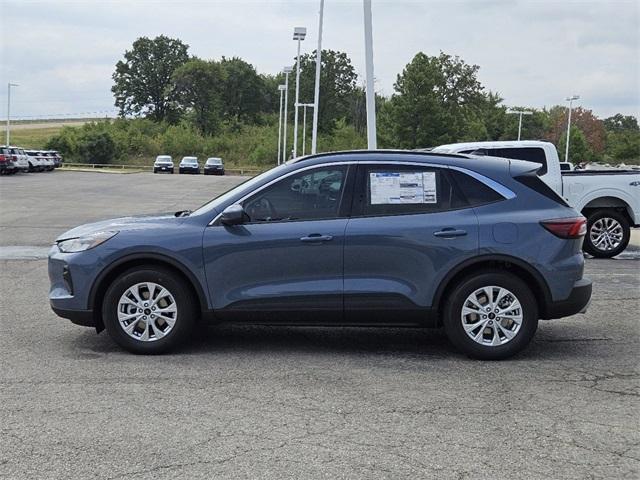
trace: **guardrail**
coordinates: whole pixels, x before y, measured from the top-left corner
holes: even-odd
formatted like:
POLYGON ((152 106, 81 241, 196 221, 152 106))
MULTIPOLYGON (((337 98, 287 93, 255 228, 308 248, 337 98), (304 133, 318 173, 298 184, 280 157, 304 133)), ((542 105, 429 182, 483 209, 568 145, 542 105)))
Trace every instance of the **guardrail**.
MULTIPOLYGON (((65 162, 61 168, 64 169, 72 169, 76 168, 81 169, 102 169, 125 170, 132 170, 153 171, 153 166, 145 165, 134 165, 128 164, 124 165, 108 164, 74 163, 73 163, 65 162)), ((225 173, 233 175, 247 175, 254 176, 267 170, 254 167, 230 167, 225 169, 225 173)), ((176 169, 179 167, 173 167, 176 169)))

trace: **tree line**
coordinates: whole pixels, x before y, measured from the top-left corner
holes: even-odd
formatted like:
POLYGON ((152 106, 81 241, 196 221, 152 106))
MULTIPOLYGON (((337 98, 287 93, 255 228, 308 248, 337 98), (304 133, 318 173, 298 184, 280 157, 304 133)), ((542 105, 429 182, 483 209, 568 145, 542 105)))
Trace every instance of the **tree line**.
MULTIPOLYGON (((119 125, 120 136, 129 128, 136 130, 119 147, 114 139, 112 152, 100 157, 123 157, 131 153, 152 154, 172 141, 160 137, 172 127, 191 132, 191 143, 216 143, 213 139, 227 138, 268 129, 269 133, 258 134, 264 143, 252 145, 260 152, 247 151, 252 163, 266 163, 276 159, 277 141, 272 131, 276 132, 280 97, 277 87, 285 81, 283 74, 261 74, 251 64, 240 58, 202 59, 190 54, 188 45, 179 40, 160 35, 153 39, 142 37, 136 40, 115 67, 112 90, 122 118, 142 117, 163 127, 141 129, 154 131, 156 148, 140 148, 131 138, 142 135, 139 127, 129 127, 125 119, 119 125)), ((390 97, 375 96, 378 119, 378 145, 383 148, 422 148, 463 141, 510 140, 517 138, 518 117, 507 113, 508 108, 499 94, 485 88, 478 79, 479 66, 467 64, 462 58, 442 53, 433 57, 419 51, 398 75, 390 97)), ((365 93, 349 57, 343 52, 323 49, 320 84, 321 91, 319 115, 320 148, 359 148, 363 147, 366 126, 365 93)), ((603 119, 597 118, 591 110, 579 106, 573 110, 569 158, 580 161, 637 162, 640 158, 640 130, 636 117, 619 114, 603 119)), ((523 118, 522 139, 538 139, 552 141, 562 152, 566 141, 567 109, 562 105, 539 109, 517 106, 533 113, 523 118)), ((307 104, 313 101, 316 56, 313 52, 300 57, 300 101, 307 104)), ((111 126, 86 127, 86 135, 101 136, 98 149, 104 149, 111 126)), ((91 142, 76 138, 65 143, 76 143, 75 156, 91 156, 91 142)), ((294 73, 289 78, 289 112, 292 120, 296 78, 294 73)), ((53 138, 51 143, 60 148, 61 139, 53 138)))

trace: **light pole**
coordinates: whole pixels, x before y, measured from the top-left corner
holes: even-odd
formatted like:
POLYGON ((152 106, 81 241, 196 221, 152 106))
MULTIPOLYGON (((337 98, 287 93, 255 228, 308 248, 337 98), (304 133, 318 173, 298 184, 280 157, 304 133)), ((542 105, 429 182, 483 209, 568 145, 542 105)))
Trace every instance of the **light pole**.
POLYGON ((278 149, 277 162, 278 166, 281 162, 281 146, 282 126, 283 104, 283 95, 286 87, 283 83, 277 87, 280 93, 279 117, 278 145, 278 149))
POLYGON ((568 113, 567 135, 566 140, 565 158, 565 162, 569 162, 569 153, 570 131, 571 122, 572 106, 572 102, 579 99, 581 97, 578 95, 574 95, 565 99, 565 100, 569 102, 568 113))
POLYGON ((299 92, 300 70, 300 53, 301 41, 305 39, 306 33, 306 27, 295 27, 294 29, 293 40, 297 41, 296 71, 296 83, 295 100, 294 107, 295 105, 294 122, 294 134, 293 157, 297 158, 297 150, 298 112, 299 92))
POLYGON ((282 161, 282 163, 286 162, 286 154, 287 150, 286 146, 287 140, 287 126, 288 116, 287 118, 288 110, 288 76, 292 71, 292 67, 288 66, 283 67, 283 72, 285 75, 285 96, 284 100, 283 135, 282 161))
POLYGON ((303 107, 303 133, 302 138, 303 142, 302 149, 302 156, 304 156, 306 151, 306 123, 307 125, 306 118, 306 109, 309 108, 314 108, 316 104, 312 103, 307 103, 305 104, 300 104, 297 106, 303 107))
POLYGON ((366 102, 367 124, 367 135, 368 149, 372 150, 377 148, 376 128, 375 97, 374 84, 374 77, 372 35, 372 21, 371 0, 363 0, 364 20, 365 59, 366 81, 366 102))
POLYGON ((6 131, 6 146, 9 147, 10 145, 10 104, 11 86, 15 87, 20 86, 17 84, 8 82, 7 87, 7 108, 6 131))
POLYGON ((318 38, 318 44, 316 52, 316 68, 315 75, 314 98, 313 127, 312 125, 312 138, 311 153, 315 155, 317 148, 317 130, 319 110, 319 92, 320 84, 321 62, 322 40, 323 18, 324 0, 320 0, 320 4, 318 38))
POLYGON ((521 137, 522 117, 524 115, 532 115, 532 112, 528 111, 518 110, 507 110, 506 114, 519 114, 518 136, 517 140, 520 141, 521 137))

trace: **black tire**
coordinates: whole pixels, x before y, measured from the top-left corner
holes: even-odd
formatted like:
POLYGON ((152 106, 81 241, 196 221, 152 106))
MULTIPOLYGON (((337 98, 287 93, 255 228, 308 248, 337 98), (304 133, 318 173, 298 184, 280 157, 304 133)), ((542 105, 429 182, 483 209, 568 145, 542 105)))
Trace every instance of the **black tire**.
POLYGON ((583 250, 594 257, 599 258, 611 258, 619 254, 627 248, 630 238, 630 225, 628 219, 619 211, 611 209, 604 209, 593 212, 587 219, 587 232, 584 241, 583 250), (592 230, 598 221, 603 219, 611 219, 616 221, 622 228, 622 240, 618 246, 610 250, 600 248, 594 244, 591 238, 592 230))
MULTIPOLYGON (((498 360, 510 357, 523 350, 529 344, 537 329, 538 321, 538 309, 535 297, 531 291, 523 281, 515 275, 499 271, 486 272, 473 274, 460 281, 449 294, 443 312, 443 320, 445 331, 449 339, 457 348, 470 357, 485 360, 498 360), (520 327, 512 339, 501 345, 492 346, 478 343, 466 333, 461 318, 463 306, 469 296, 478 289, 489 286, 502 287, 512 292, 519 302, 522 308, 522 319, 520 327)), ((494 327, 482 327, 482 331, 493 337, 494 327)), ((477 335, 480 331, 480 327, 472 332, 477 335)))
POLYGON ((172 271, 160 267, 148 266, 141 266, 129 270, 118 277, 109 287, 104 297, 102 312, 105 328, 113 340, 124 349, 136 354, 160 354, 168 352, 183 344, 188 338, 197 318, 197 301, 190 287, 172 271), (118 303, 123 294, 132 286, 146 282, 152 282, 161 286, 168 290, 175 300, 177 311, 176 320, 171 330, 164 337, 151 341, 144 341, 133 338, 125 332, 118 319, 118 303))

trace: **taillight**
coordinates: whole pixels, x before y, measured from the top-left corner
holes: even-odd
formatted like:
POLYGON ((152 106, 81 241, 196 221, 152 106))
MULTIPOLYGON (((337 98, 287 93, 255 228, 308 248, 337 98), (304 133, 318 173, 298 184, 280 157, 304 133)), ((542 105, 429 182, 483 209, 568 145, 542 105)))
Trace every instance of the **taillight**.
POLYGON ((558 219, 554 219, 542 221, 541 224, 544 228, 558 237, 566 239, 576 239, 582 237, 586 234, 587 227, 586 226, 586 218, 581 216, 582 217, 577 217, 558 219))

